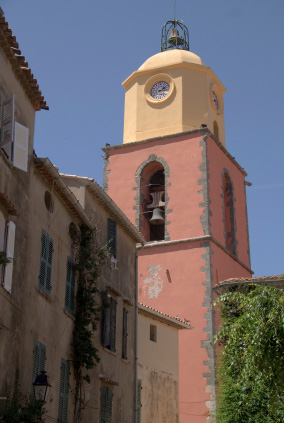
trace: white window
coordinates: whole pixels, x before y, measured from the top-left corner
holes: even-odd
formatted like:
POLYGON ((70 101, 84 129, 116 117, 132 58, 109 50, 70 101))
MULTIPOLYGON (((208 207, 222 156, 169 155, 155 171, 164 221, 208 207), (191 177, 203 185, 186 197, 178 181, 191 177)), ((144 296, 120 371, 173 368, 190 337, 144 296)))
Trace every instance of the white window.
POLYGON ((1 105, 1 130, 0 147, 4 152, 8 160, 16 167, 24 171, 27 171, 28 157, 29 133, 29 129, 26 127, 14 121, 14 95, 9 98, 3 101, 1 105))
POLYGON ((11 292, 12 286, 13 262, 14 252, 15 236, 15 232, 16 226, 11 220, 6 226, 5 216, 0 212, 0 250, 2 259, 7 259, 10 261, 4 265, 3 272, 3 285, 5 289, 9 292, 11 292))

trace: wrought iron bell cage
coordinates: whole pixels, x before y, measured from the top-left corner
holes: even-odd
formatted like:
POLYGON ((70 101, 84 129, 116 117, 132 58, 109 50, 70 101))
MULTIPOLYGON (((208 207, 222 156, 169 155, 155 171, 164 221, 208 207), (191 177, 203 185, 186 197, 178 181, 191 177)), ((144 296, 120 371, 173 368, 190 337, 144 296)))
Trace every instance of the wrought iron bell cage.
POLYGON ((162 28, 161 39, 161 51, 164 51, 172 49, 178 49, 189 50, 189 33, 188 29, 185 25, 182 20, 170 20, 166 22, 162 28))

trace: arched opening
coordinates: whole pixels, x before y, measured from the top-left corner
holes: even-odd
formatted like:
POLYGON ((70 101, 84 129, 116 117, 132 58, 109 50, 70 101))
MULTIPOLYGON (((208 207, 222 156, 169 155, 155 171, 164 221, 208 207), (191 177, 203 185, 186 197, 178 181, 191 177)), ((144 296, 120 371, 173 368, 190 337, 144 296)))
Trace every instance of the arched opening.
POLYGON ((234 205, 233 186, 229 174, 225 171, 223 178, 223 185, 224 207, 224 213, 225 235, 225 246, 232 254, 236 255, 236 249, 235 226, 235 214, 234 205))
POLYGON ((165 239, 165 173, 164 168, 161 163, 155 161, 150 163, 143 169, 140 180, 140 217, 139 221, 140 225, 140 230, 147 241, 159 241, 165 239))
POLYGON ((213 129, 214 135, 218 140, 219 138, 219 131, 217 122, 214 120, 213 125, 213 129))

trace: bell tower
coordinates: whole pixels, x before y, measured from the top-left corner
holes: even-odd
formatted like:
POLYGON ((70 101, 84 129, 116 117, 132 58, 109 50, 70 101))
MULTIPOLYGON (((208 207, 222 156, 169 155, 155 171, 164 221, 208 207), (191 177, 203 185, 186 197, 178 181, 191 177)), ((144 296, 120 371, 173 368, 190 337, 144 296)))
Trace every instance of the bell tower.
POLYGON ((139 301, 164 313, 190 321, 194 329, 180 333, 179 355, 180 375, 179 399, 180 423, 207 423, 214 416, 215 398, 215 352, 212 343, 215 327, 215 316, 212 308, 213 296, 212 288, 218 281, 234 277, 251 277, 246 204, 245 181, 246 173, 225 147, 223 85, 211 69, 195 54, 189 51, 188 31, 183 22, 175 19, 166 23, 162 30, 161 52, 147 59, 123 84, 125 91, 125 114, 123 143, 105 148, 104 188, 122 210, 143 234, 147 242, 143 249, 138 247, 138 281, 139 301))

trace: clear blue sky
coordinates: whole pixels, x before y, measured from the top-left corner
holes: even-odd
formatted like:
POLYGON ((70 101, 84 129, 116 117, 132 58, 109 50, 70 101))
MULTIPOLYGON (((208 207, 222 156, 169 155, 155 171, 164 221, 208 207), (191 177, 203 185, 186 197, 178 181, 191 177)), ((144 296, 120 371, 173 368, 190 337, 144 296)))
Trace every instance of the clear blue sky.
MULTIPOLYGON (((108 1, 80 0, 1 0, 0 4, 9 23, 50 107, 50 111, 39 111, 36 117, 35 150, 39 157, 49 157, 61 172, 93 177, 101 184, 103 164, 101 147, 107 142, 113 145, 122 143, 124 102, 124 92, 121 83, 149 57, 160 51, 160 36, 162 25, 169 19, 173 19, 173 0, 134 0, 108 1)), ((191 50, 200 56, 205 64, 211 67, 226 87, 225 102, 226 147, 248 173, 247 179, 254 184, 247 190, 252 266, 256 276, 283 273, 284 203, 284 132, 283 128, 284 106, 284 0, 177 0, 176 15, 189 26, 191 50)))

